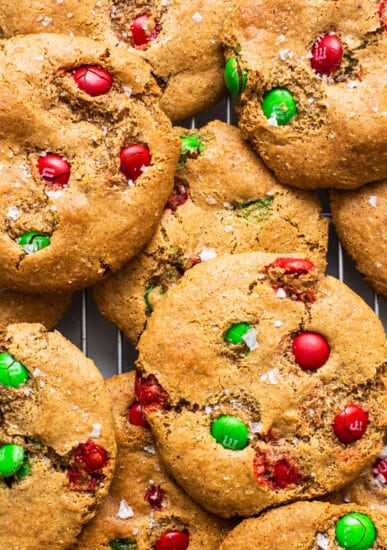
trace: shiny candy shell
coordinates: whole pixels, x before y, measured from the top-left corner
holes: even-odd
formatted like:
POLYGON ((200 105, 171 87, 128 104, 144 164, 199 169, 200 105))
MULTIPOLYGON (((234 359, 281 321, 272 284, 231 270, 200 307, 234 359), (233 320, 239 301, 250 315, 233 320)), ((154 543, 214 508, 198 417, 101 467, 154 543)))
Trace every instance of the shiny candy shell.
POLYGON ((38 172, 45 182, 52 185, 65 186, 69 181, 71 169, 70 164, 61 156, 54 154, 47 154, 47 155, 40 157, 37 163, 38 172))
POLYGON ((317 40, 313 47, 312 52, 311 64, 313 69, 318 73, 321 74, 329 75, 337 69, 341 63, 343 52, 343 48, 341 43, 337 36, 330 34, 326 34, 317 40))
POLYGON ((225 340, 229 342, 234 345, 238 345, 243 343, 243 338, 251 327, 248 323, 243 322, 241 323, 237 323, 232 325, 226 332, 225 336, 225 340))
POLYGON ((154 550, 186 550, 189 545, 189 536, 187 533, 180 531, 169 531, 160 537, 154 546, 154 550))
POLYGON ((112 87, 113 79, 109 72, 101 67, 92 65, 90 65, 81 67, 73 72, 72 75, 78 87, 87 94, 94 97, 108 93, 112 87))
POLYGON ((293 338, 292 350, 297 363, 302 369, 311 370, 317 370, 325 364, 330 354, 330 348, 325 338, 318 333, 310 332, 302 332, 293 338))
POLYGON ((109 546, 111 550, 137 550, 137 546, 136 542, 130 539, 123 539, 119 538, 121 539, 116 539, 112 540, 109 542, 109 546))
POLYGON ((215 439, 219 443, 226 449, 236 450, 240 450, 246 447, 248 443, 249 434, 247 426, 240 420, 235 417, 226 415, 218 418, 214 421, 211 427, 211 434, 215 439))
POLYGON ((296 116, 297 110, 296 103, 293 96, 289 90, 282 88, 274 88, 265 95, 262 102, 262 109, 266 118, 273 122, 271 125, 285 125, 291 122, 292 119, 296 116))
POLYGON ((246 87, 247 79, 247 71, 242 68, 240 60, 236 57, 230 57, 227 61, 225 66, 224 73, 224 78, 225 84, 230 94, 234 96, 238 96, 243 93, 246 87))
POLYGON ((25 458, 25 453, 24 449, 20 445, 12 444, 5 444, 0 449, 0 477, 9 477, 17 473, 23 465, 25 458))
POLYGON ((387 458, 383 458, 379 457, 374 463, 372 467, 373 474, 375 478, 377 478, 379 482, 384 483, 382 484, 387 485, 387 458))
POLYGON ((122 149, 120 153, 120 170, 128 180, 135 181, 142 173, 146 167, 150 165, 151 161, 151 157, 148 148, 142 145, 132 144, 122 149))
POLYGON ((161 29, 160 25, 150 16, 146 14, 143 14, 136 17, 133 21, 130 28, 132 36, 132 46, 136 48, 140 48, 144 46, 156 38, 159 33, 161 29))
POLYGON ((85 443, 82 443, 78 445, 74 453, 74 457, 76 464, 81 465, 85 468, 88 473, 91 473, 99 471, 102 468, 108 463, 108 454, 106 450, 102 447, 96 444, 93 441, 89 440, 85 443))
POLYGON ((376 529, 371 519, 364 514, 353 512, 342 517, 336 525, 336 539, 340 546, 345 549, 356 550, 367 550, 372 547, 376 539, 376 529))
POLYGON ((136 402, 129 409, 128 414, 128 418, 129 422, 133 425, 138 426, 149 429, 151 427, 150 426, 143 414, 142 411, 140 403, 136 402))
POLYGON ((10 354, 5 352, 0 354, 0 384, 6 387, 18 387, 25 383, 29 376, 27 369, 10 354))
POLYGON ((40 233, 35 231, 31 231, 24 234, 17 238, 16 239, 16 243, 22 246, 23 249, 26 254, 30 254, 38 251, 50 245, 50 238, 48 234, 44 233, 40 233))
POLYGON ((333 427, 336 436, 343 444, 349 444, 354 442, 362 437, 366 431, 368 423, 368 413, 358 406, 350 404, 346 406, 344 410, 335 417, 333 427))

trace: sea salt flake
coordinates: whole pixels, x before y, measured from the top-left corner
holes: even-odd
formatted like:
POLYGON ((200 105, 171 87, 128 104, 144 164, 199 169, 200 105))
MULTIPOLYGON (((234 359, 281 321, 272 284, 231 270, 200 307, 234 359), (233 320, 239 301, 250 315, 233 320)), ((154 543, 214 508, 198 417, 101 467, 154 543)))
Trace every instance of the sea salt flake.
POLYGON ((287 296, 286 291, 282 288, 278 288, 277 292, 276 293, 276 297, 282 299, 286 298, 287 296))
POLYGON ((43 61, 44 59, 44 54, 36 57, 35 56, 35 60, 39 61, 43 61))
POLYGON ((19 217, 19 209, 15 206, 11 206, 13 207, 10 207, 7 213, 7 218, 16 221, 19 217))
POLYGON ((144 450, 149 453, 153 455, 157 454, 156 453, 155 447, 151 445, 148 445, 144 447, 144 450))
POLYGON ((257 332, 255 328, 251 327, 242 337, 242 339, 245 343, 251 352, 252 351, 258 348, 257 336, 257 332))
POLYGON ((198 23, 202 22, 203 18, 197 11, 192 17, 193 21, 196 21, 194 22, 198 23))
POLYGON ((234 207, 232 206, 233 205, 227 202, 224 202, 223 205, 223 207, 230 210, 234 210, 234 207))
POLYGON ((268 372, 260 376, 260 380, 263 381, 267 381, 271 384, 276 384, 278 383, 277 378, 276 378, 279 373, 279 369, 275 368, 268 371, 268 372))
POLYGON ((218 203, 217 202, 211 195, 208 195, 205 200, 206 200, 206 203, 210 205, 214 205, 218 203))
POLYGON ((323 533, 317 533, 316 540, 318 547, 323 549, 324 550, 328 550, 329 548, 329 539, 327 535, 323 533))
POLYGON ((347 86, 348 89, 352 90, 359 86, 359 82, 355 81, 352 81, 348 83, 347 86))
POLYGON ((52 23, 53 19, 48 17, 49 16, 45 16, 42 21, 42 25, 45 27, 52 23))
POLYGON ((375 195, 371 195, 369 198, 368 202, 371 207, 375 208, 377 203, 377 196, 375 195))
POLYGON ((63 3, 64 0, 57 0, 55 1, 59 4, 63 3))
POLYGON ((382 449, 381 453, 379 454, 379 458, 383 459, 386 458, 387 458, 387 446, 384 446, 382 449))
POLYGON ((35 378, 40 377, 44 377, 48 375, 45 372, 38 368, 34 368, 36 369, 33 372, 33 374, 35 378))
POLYGON ((123 519, 127 519, 134 516, 134 513, 132 507, 128 505, 126 501, 123 498, 120 502, 119 509, 117 515, 119 518, 123 519))
POLYGON ((228 225, 226 226, 225 226, 224 230, 227 234, 228 233, 233 231, 233 226, 229 225, 228 225))
POLYGON ((24 395, 28 397, 32 392, 33 394, 33 388, 32 388, 28 386, 26 386, 23 391, 24 395))
POLYGON ((276 114, 273 112, 269 118, 267 120, 268 125, 271 126, 277 127, 278 125, 276 114))
POLYGON ((286 41, 286 39, 285 35, 281 34, 279 36, 279 41, 282 42, 286 41))
POLYGON ((206 406, 204 410, 205 412, 205 414, 211 414, 212 410, 212 407, 208 406, 206 406))
POLYGON ((91 437, 98 438, 100 437, 102 429, 102 425, 99 423, 93 423, 92 425, 93 429, 90 435, 91 437))
POLYGON ((252 422, 250 426, 250 431, 253 433, 261 433, 263 429, 263 424, 260 422, 252 422))
POLYGON ((69 19, 73 17, 73 13, 70 12, 66 14, 66 17, 69 19))
POLYGON ((351 500, 351 498, 349 494, 345 494, 343 498, 343 501, 347 503, 349 503, 351 500))
POLYGON ((133 90, 131 87, 125 86, 123 88, 125 94, 129 96, 129 98, 132 94, 133 90))
POLYGON ((201 261, 203 262, 211 259, 216 257, 217 255, 216 251, 213 249, 207 248, 205 246, 199 255, 201 261))
POLYGON ((279 320, 277 320, 274 322, 274 326, 278 328, 282 326, 283 326, 283 322, 279 320))
POLYGON ((376 268, 380 269, 382 267, 382 263, 378 262, 374 262, 376 263, 374 264, 376 268))

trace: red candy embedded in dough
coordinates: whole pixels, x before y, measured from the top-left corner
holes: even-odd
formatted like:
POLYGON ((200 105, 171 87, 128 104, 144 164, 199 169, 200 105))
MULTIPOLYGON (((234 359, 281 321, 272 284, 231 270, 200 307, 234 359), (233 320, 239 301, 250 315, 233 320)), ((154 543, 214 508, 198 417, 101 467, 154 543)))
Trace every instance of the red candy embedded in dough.
POLYGON ((145 378, 143 377, 137 371, 136 375, 135 386, 135 394, 143 410, 147 409, 148 410, 162 409, 166 410, 170 409, 170 403, 168 394, 159 383, 156 377, 152 374, 145 378))
POLYGON ((51 185, 66 186, 69 180, 71 169, 70 164, 61 156, 54 154, 48 154, 39 158, 37 164, 38 171, 40 175, 45 182, 51 185))
POLYGON ((143 414, 142 411, 140 403, 136 402, 129 409, 128 414, 128 418, 129 422, 133 425, 138 426, 149 429, 151 427, 150 426, 143 414))
POLYGON ((127 146, 120 151, 120 169, 127 179, 134 181, 141 175, 145 168, 149 166, 151 162, 151 157, 148 148, 142 145, 133 144, 128 146, 127 146))
POLYGON ((143 14, 136 17, 133 21, 131 25, 132 43, 132 47, 139 48, 143 47, 156 38, 160 31, 161 27, 152 17, 146 14, 143 14))
POLYGON ((270 264, 264 267, 267 270, 273 268, 277 268, 284 269, 285 273, 293 274, 297 274, 306 273, 310 271, 316 267, 310 260, 306 259, 302 259, 286 257, 280 257, 270 264))
POLYGON ((106 450, 102 447, 90 440, 85 443, 79 444, 75 451, 74 458, 76 464, 83 465, 88 473, 92 473, 98 471, 106 465, 108 461, 108 454, 106 450))
POLYGON ((387 457, 385 458, 378 458, 374 463, 372 467, 372 471, 375 478, 377 478, 379 482, 385 484, 383 485, 387 485, 387 457))
POLYGON ((81 67, 73 72, 72 75, 78 87, 87 94, 93 97, 103 95, 109 92, 112 86, 113 80, 109 72, 101 67, 92 65, 81 67))
POLYGON ((344 410, 335 417, 333 426, 334 432, 339 441, 345 444, 350 444, 361 438, 364 434, 368 425, 368 413, 364 411, 361 407, 352 404, 346 406, 344 410))
POLYGON ((156 543, 154 550, 187 550, 189 543, 189 536, 187 533, 180 531, 169 531, 160 537, 156 543))
POLYGON ((161 486, 151 485, 153 486, 147 487, 144 498, 146 500, 153 510, 158 511, 162 510, 165 506, 167 497, 166 491, 161 488, 161 486))
POLYGON ((187 185, 182 181, 180 181, 180 178, 175 177, 175 184, 171 194, 166 203, 164 207, 164 210, 170 209, 172 212, 176 212, 177 208, 183 204, 188 200, 189 196, 189 189, 187 185))
POLYGON ((326 34, 318 39, 313 47, 311 63, 313 69, 320 74, 329 75, 335 71, 339 66, 341 62, 343 53, 343 48, 341 43, 337 36, 330 34, 326 34))
POLYGON ((288 486, 298 484, 301 480, 301 475, 297 467, 291 463, 289 459, 285 457, 283 457, 278 460, 269 460, 263 452, 258 451, 254 459, 253 467, 255 476, 258 482, 267 485, 272 489, 286 489, 288 486))
POLYGON ((310 332, 302 332, 293 338, 292 350, 296 362, 301 368, 309 370, 316 370, 323 366, 327 361, 330 354, 330 348, 325 338, 318 333, 310 332))

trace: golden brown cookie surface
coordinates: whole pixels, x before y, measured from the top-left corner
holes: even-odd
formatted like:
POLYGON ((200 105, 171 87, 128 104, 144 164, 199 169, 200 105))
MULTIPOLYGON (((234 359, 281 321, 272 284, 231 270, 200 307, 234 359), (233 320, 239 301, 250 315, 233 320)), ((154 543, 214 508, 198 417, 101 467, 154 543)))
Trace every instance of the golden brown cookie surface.
POLYGON ((4 40, 0 43, 0 63, 2 78, 0 85, 0 103, 5 102, 0 114, 0 156, 2 183, 0 197, 0 247, 2 262, 0 284, 5 287, 32 292, 56 292, 84 287, 100 279, 108 272, 118 269, 144 245, 155 228, 173 184, 173 176, 179 151, 179 144, 172 131, 171 124, 158 106, 159 92, 146 63, 122 47, 110 47, 87 38, 40 34, 4 40))
POLYGON ((254 253, 214 258, 190 270, 157 306, 139 342, 138 379, 137 395, 156 436, 161 454, 169 470, 188 493, 209 510, 224 516, 255 514, 270 506, 323 495, 348 483, 372 463, 382 448, 385 422, 385 380, 386 338, 380 322, 370 308, 347 287, 332 277, 325 277, 308 259, 254 253))
POLYGON ((354 260, 359 271, 364 275, 371 286, 387 299, 387 180, 372 184, 368 184, 354 191, 330 191, 332 217, 340 239, 349 256, 354 260))
POLYGON ((0 546, 29 550, 44 548, 68 549, 74 542, 83 525, 94 515, 96 507, 107 493, 114 471, 116 449, 111 414, 111 404, 104 387, 103 379, 92 361, 88 359, 73 345, 57 332, 47 332, 42 325, 22 323, 9 326, 1 331, 0 380, 0 403, 2 418, 0 433, 0 546))
POLYGON ((245 520, 233 530, 220 547, 221 550, 233 550, 238 547, 247 550, 281 550, 285 547, 290 550, 338 550, 344 548, 355 548, 359 550, 366 550, 370 548, 377 550, 385 550, 387 537, 387 516, 381 512, 366 507, 353 505, 334 505, 314 501, 310 502, 299 502, 272 510, 259 517, 245 520))
POLYGON ((229 65, 229 86, 237 94, 244 90, 237 105, 240 126, 244 135, 253 145, 281 182, 304 188, 329 187, 343 189, 354 189, 365 183, 385 179, 387 175, 387 149, 386 96, 387 84, 385 66, 387 43, 385 3, 368 0, 360 5, 353 0, 334 2, 322 0, 311 3, 306 0, 293 0, 285 5, 269 0, 241 0, 234 9, 225 25, 223 38, 227 59, 234 58, 229 65))
POLYGON ((131 372, 109 378, 106 385, 113 400, 113 411, 118 450, 116 471, 109 494, 96 516, 84 529, 76 547, 80 550, 127 549, 149 550, 149 548, 187 548, 183 545, 189 542, 189 549, 198 549, 203 548, 216 550, 229 528, 225 522, 205 512, 186 495, 169 476, 156 453, 154 440, 134 394, 135 373, 131 372))
POLYGON ((0 25, 6 37, 18 34, 57 32, 94 37, 111 45, 121 42, 149 62, 153 72, 163 90, 161 106, 172 120, 178 120, 195 114, 212 106, 225 94, 223 75, 224 59, 220 39, 221 26, 234 0, 193 0, 186 2, 171 0, 155 0, 145 3, 141 0, 86 0, 81 3, 77 0, 67 0, 63 2, 31 1, 23 0, 16 9, 12 2, 5 0, 0 17, 0 25))
POLYGON ((113 276, 94 288, 94 296, 103 314, 120 327, 134 344, 145 327, 148 317, 168 288, 174 285, 184 272, 211 257, 255 250, 275 253, 292 250, 308 255, 323 269, 326 261, 328 223, 320 215, 321 210, 318 198, 313 193, 294 189, 279 184, 271 173, 243 140, 238 129, 219 121, 213 121, 201 129, 192 131, 177 128, 182 142, 182 154, 175 177, 175 187, 165 207, 161 222, 151 241, 135 259, 113 276))

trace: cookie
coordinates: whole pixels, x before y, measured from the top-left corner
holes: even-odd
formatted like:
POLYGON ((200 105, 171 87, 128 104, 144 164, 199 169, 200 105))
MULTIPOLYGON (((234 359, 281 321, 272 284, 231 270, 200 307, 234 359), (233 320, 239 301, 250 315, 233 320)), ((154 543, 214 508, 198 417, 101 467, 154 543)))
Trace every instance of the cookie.
POLYGON ((344 284, 332 277, 324 277, 319 269, 307 258, 254 253, 246 253, 215 258, 190 270, 158 305, 139 341, 138 375, 136 393, 157 440, 161 456, 179 484, 198 502, 210 511, 225 517, 254 515, 271 506, 321 496, 349 483, 375 460, 382 447, 386 419, 386 338, 381 323, 372 310, 344 284))
POLYGON ((347 253, 354 261, 358 270, 364 275, 368 283, 379 293, 387 299, 387 197, 387 180, 367 185, 357 190, 342 192, 333 190, 330 194, 330 201, 333 221, 340 239, 347 253))
POLYGON ((349 485, 345 487, 340 491, 334 493, 327 498, 332 503, 352 502, 375 509, 381 510, 387 514, 387 446, 385 445, 374 463, 368 468, 355 480, 349 485))
POLYGON ((51 328, 55 326, 63 316, 70 304, 72 296, 71 294, 53 294, 31 295, 19 293, 4 289, 0 289, 0 325, 5 326, 9 324, 26 322, 29 323, 41 323, 47 328, 51 328))
POLYGON ((71 291, 94 283, 126 263, 151 237, 173 186, 173 178, 180 146, 169 121, 158 106, 158 89, 146 63, 122 47, 110 47, 87 38, 42 34, 18 37, 0 42, 0 104, 5 106, 0 112, 0 158, 2 182, 0 197, 0 252, 2 259, 0 285, 14 290, 37 293, 71 291))
POLYGON ((134 344, 146 325, 147 319, 168 288, 174 285, 186 270, 207 259, 219 255, 258 250, 269 252, 278 252, 292 250, 309 255, 321 268, 326 266, 328 220, 322 219, 319 200, 312 192, 296 190, 280 185, 271 173, 243 140, 238 129, 219 121, 213 121, 199 130, 177 129, 182 143, 181 157, 175 177, 175 187, 166 204, 161 222, 151 241, 127 266, 95 287, 93 295, 102 313, 122 330, 134 344))
POLYGON ((84 529, 76 547, 83 550, 108 549, 119 550, 156 548, 156 550, 195 549, 217 550, 221 541, 230 529, 225 522, 201 510, 177 485, 170 477, 156 454, 153 437, 134 394, 135 373, 133 371, 107 379, 106 384, 113 401, 113 411, 118 450, 116 471, 109 494, 95 517, 84 529))
POLYGON ((245 520, 233 530, 220 547, 220 550, 232 550, 239 548, 250 550, 282 550, 285 545, 288 550, 321 550, 336 549, 367 550, 371 548, 375 550, 385 550, 387 546, 387 515, 370 508, 353 505, 333 505, 321 502, 313 501, 311 502, 299 502, 286 506, 271 510, 260 517, 245 520))
POLYGON ((384 1, 366 0, 360 4, 352 0, 336 2, 296 0, 280 5, 275 1, 243 0, 238 2, 225 23, 223 38, 226 56, 225 77, 228 88, 238 99, 236 107, 240 127, 245 138, 249 140, 281 182, 303 188, 322 188, 354 189, 365 183, 387 178, 387 113, 385 60, 387 55, 387 17, 384 1))
POLYGON ((161 106, 173 121, 191 116, 212 106, 226 94, 223 76, 224 58, 220 38, 222 24, 232 5, 233 0, 214 0, 210 1, 194 0, 185 3, 168 0, 156 0, 145 4, 140 0, 121 1, 94 0, 55 2, 21 0, 16 9, 14 3, 4 0, 0 16, 0 27, 5 35, 51 32, 89 36, 105 41, 112 47, 121 41, 127 49, 134 51, 151 65, 153 73, 162 89, 161 106))
POLYGON ((57 332, 47 332, 41 324, 12 324, 0 332, 0 407, 2 419, 0 433, 0 547, 27 550, 42 548, 68 549, 74 542, 82 527, 94 515, 97 506, 107 493, 113 475, 116 451, 110 401, 104 387, 103 379, 92 361, 57 332))

